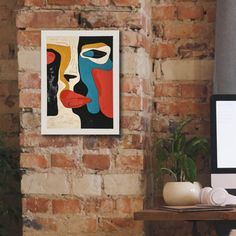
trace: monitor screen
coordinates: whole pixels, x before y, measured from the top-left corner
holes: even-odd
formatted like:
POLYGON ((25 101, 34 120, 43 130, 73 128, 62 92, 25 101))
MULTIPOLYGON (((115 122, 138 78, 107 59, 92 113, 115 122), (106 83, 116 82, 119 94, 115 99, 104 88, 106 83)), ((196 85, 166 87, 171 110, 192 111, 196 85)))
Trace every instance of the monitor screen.
POLYGON ((236 95, 213 95, 211 99, 211 136, 212 158, 212 173, 236 173, 236 95))

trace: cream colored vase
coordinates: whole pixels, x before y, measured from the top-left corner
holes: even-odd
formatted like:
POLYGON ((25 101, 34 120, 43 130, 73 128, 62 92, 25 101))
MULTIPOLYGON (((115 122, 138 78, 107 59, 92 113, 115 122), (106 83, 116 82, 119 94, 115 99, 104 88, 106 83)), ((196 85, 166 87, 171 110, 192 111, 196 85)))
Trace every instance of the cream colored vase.
POLYGON ((163 189, 163 197, 166 204, 172 206, 186 206, 198 204, 200 201, 200 197, 201 185, 197 182, 192 183, 190 182, 170 182, 166 183, 163 189))

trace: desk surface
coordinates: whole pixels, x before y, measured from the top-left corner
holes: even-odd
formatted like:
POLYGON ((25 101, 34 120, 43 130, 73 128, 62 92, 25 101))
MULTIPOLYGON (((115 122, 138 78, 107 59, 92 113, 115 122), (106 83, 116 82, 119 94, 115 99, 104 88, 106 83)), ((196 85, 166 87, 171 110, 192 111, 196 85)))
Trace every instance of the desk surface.
POLYGON ((145 210, 137 212, 134 213, 134 219, 136 220, 151 221, 200 221, 213 221, 232 220, 236 220, 236 209, 232 209, 234 210, 226 211, 214 211, 194 212, 180 212, 182 213, 163 210, 145 210))

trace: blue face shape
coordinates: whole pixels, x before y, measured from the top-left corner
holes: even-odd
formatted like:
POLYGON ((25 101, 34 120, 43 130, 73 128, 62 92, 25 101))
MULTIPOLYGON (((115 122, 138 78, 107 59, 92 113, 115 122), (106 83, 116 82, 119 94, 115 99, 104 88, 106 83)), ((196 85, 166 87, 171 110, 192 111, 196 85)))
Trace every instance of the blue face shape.
POLYGON ((103 43, 96 43, 94 44, 88 44, 83 46, 81 51, 79 55, 79 65, 80 77, 83 82, 86 86, 88 90, 86 97, 90 98, 91 102, 86 105, 88 109, 89 112, 93 114, 97 114, 100 110, 99 102, 98 97, 98 89, 96 86, 92 73, 93 69, 111 70, 112 68, 112 62, 109 57, 111 52, 111 48, 105 44, 103 43))

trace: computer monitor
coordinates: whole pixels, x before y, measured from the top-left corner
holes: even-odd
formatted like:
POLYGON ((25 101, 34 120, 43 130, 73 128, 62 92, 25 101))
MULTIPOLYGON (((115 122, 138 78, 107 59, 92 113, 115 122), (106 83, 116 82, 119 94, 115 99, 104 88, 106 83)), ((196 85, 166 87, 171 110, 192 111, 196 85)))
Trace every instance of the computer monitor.
MULTIPOLYGON (((213 95, 211 98, 211 167, 212 171, 211 178, 211 183, 212 187, 222 187, 228 190, 236 190, 236 95, 221 95, 213 95)), ((236 191, 230 191, 235 192, 236 191)))

